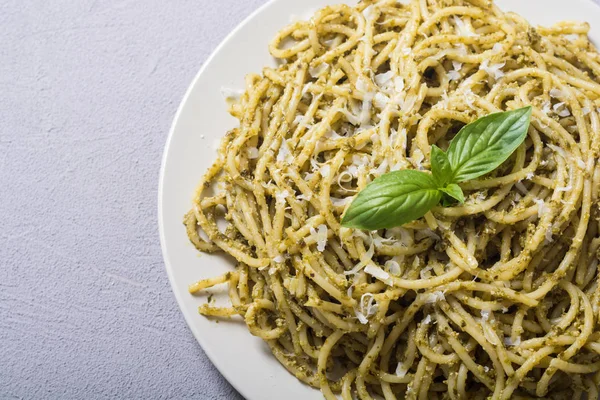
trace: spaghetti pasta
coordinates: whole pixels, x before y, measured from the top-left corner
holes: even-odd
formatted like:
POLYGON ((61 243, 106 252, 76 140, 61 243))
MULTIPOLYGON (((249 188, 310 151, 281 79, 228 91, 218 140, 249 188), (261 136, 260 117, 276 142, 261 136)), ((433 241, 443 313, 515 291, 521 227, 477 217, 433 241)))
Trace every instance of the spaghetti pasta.
POLYGON ((247 76, 244 94, 229 107, 240 124, 222 140, 217 159, 202 178, 185 222, 191 242, 202 252, 224 251, 237 260, 235 271, 190 285, 191 294, 227 282, 231 307, 201 306, 201 314, 218 317, 240 315, 252 334, 264 339, 279 362, 300 380, 321 390, 325 398, 446 399, 597 398, 600 381, 600 284, 598 264, 600 255, 600 56, 587 37, 588 24, 564 22, 551 27, 533 27, 519 15, 503 12, 489 0, 413 0, 404 5, 396 0, 364 0, 356 6, 341 5, 322 8, 308 21, 297 21, 282 30, 269 45, 279 65, 247 76), (460 184, 468 199, 463 205, 435 208, 423 218, 400 227, 370 232, 343 228, 339 221, 355 195, 377 176, 399 169, 430 169, 430 145, 445 147, 462 126, 490 113, 528 106, 534 107, 528 137, 508 161, 488 176, 460 184))

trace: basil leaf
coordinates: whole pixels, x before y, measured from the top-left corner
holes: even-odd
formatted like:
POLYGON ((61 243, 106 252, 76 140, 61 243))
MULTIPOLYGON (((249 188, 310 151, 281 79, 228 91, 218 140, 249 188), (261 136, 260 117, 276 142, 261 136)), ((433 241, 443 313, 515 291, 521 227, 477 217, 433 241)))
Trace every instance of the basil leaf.
POLYGON ((457 183, 477 178, 494 170, 509 158, 512 153, 521 145, 527 136, 532 110, 531 106, 507 112, 491 114, 463 127, 451 142, 447 153, 453 172, 452 182, 457 183))
POLYGON ((431 145, 431 163, 432 173, 434 178, 440 187, 444 187, 446 185, 451 181, 453 173, 451 165, 446 153, 435 145, 431 145))
POLYGON ((441 191, 441 192, 462 204, 465 200, 464 194, 461 188, 456 184, 451 184, 447 186, 448 187, 438 189, 441 191))
POLYGON ((423 217, 426 213, 440 202, 442 194, 437 188, 437 184, 431 175, 424 172, 412 170, 402 170, 388 173, 377 178, 363 189, 354 200, 342 220, 342 226, 368 230, 375 230, 400 226, 406 223, 423 217))

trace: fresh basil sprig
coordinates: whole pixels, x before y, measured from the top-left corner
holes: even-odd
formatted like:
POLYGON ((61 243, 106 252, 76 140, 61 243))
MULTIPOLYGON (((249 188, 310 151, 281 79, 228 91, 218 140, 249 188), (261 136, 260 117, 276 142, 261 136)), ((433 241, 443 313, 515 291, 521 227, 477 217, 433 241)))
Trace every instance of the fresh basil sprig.
POLYGON ((375 179, 362 190, 354 200, 342 220, 342 226, 352 228, 371 230, 385 229, 402 225, 422 217, 430 210, 441 202, 444 207, 456 202, 464 203, 464 194, 458 183, 480 177, 494 170, 507 160, 526 138, 530 123, 532 108, 530 106, 511 111, 491 114, 465 126, 451 141, 447 153, 435 145, 431 146, 431 173, 413 170, 404 170, 387 173, 375 179))
POLYGON ((423 217, 428 211, 439 203, 442 197, 442 193, 432 175, 421 171, 411 170, 402 170, 388 173, 377 178, 364 189, 351 204, 343 219, 342 225, 346 227, 373 230, 399 226, 416 219, 423 217))

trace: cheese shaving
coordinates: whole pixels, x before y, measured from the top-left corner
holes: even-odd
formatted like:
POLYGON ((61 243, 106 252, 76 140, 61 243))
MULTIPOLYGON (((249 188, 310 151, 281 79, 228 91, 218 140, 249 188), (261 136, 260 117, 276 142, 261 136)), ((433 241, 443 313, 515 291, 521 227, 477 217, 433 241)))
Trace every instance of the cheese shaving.
POLYGON ((289 163, 293 162, 293 159, 289 148, 286 140, 283 140, 279 149, 276 159, 277 162, 287 162, 289 163))
POLYGON ((390 279, 390 275, 382 269, 372 264, 368 264, 364 269, 366 273, 382 281, 386 281, 390 279))
POLYGON ((317 249, 320 253, 324 251, 327 243, 328 237, 328 229, 326 225, 322 224, 317 227, 317 229, 310 227, 310 231, 312 238, 316 241, 317 245, 317 249))
POLYGON ((507 346, 519 346, 521 343, 521 337, 519 336, 517 337, 516 338, 514 342, 511 337, 505 337, 504 340, 504 344, 507 346))
POLYGON ((478 35, 474 32, 471 29, 460 17, 456 16, 454 16, 454 21, 457 27, 458 32, 460 36, 469 37, 477 37, 478 35))
POLYGON ((340 199, 331 197, 330 199, 332 204, 337 207, 342 207, 350 203, 353 199, 353 197, 348 197, 340 199))
POLYGON ((402 363, 398 363, 395 373, 395 375, 399 377, 400 378, 404 378, 406 375, 408 371, 408 368, 402 363))
POLYGON ((247 149, 248 158, 251 159, 257 159, 259 156, 259 152, 258 148, 254 147, 251 147, 247 149))
POLYGON ((439 291, 436 291, 432 293, 427 293, 424 297, 424 303, 427 304, 431 304, 436 303, 440 301, 445 301, 445 296, 443 292, 439 291))
POLYGON ((225 87, 221 87, 220 91, 222 96, 227 100, 240 98, 244 93, 244 91, 242 90, 229 88, 225 87))
POLYGON ((389 272, 389 273, 395 276, 399 276, 401 272, 400 266, 398 262, 394 260, 387 260, 385 264, 385 269, 386 267, 389 272))
POLYGON ((505 65, 506 63, 504 62, 496 64, 489 64, 489 60, 486 59, 481 65, 479 69, 483 70, 490 76, 497 80, 504 76, 505 75, 502 69, 505 65))
POLYGON ((544 200, 535 198, 537 199, 533 199, 534 203, 538 206, 538 216, 542 217, 541 216, 549 211, 549 208, 544 201, 544 200))
POLYGON ((326 72, 330 68, 329 64, 325 63, 322 63, 315 67, 310 67, 308 71, 311 76, 311 77, 316 78, 320 76, 326 72))
POLYGON ((554 112, 561 117, 567 117, 571 115, 570 111, 567 109, 564 102, 560 102, 556 104, 553 107, 554 112))
POLYGON ((275 195, 277 202, 285 202, 285 201, 290 195, 289 191, 285 190, 279 192, 275 195))
POLYGON ((565 97, 564 93, 560 90, 555 88, 552 88, 549 93, 551 97, 560 99, 561 98, 565 97))

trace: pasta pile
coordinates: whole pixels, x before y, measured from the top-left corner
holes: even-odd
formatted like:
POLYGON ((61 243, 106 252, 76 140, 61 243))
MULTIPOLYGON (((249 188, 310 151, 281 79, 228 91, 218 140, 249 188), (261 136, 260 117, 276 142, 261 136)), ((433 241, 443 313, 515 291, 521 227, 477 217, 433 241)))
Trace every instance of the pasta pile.
POLYGON ((244 94, 229 106, 240 125, 225 136, 218 151, 218 159, 203 177, 185 221, 190 239, 201 252, 225 252, 237 260, 234 271, 190 286, 191 294, 227 282, 231 307, 200 306, 200 314, 217 317, 242 316, 252 334, 264 339, 282 365, 300 380, 322 391, 325 398, 446 399, 598 398, 600 379, 599 280, 600 236, 600 56, 587 37, 588 24, 564 22, 549 28, 533 27, 519 15, 504 12, 488 0, 414 0, 405 5, 395 0, 382 0, 323 8, 308 21, 296 21, 282 30, 269 46, 279 65, 247 76, 244 94), (421 219, 398 228, 370 232, 343 228, 339 222, 355 195, 377 176, 399 169, 430 170, 430 145, 445 148, 462 126, 491 113, 528 106, 534 106, 527 141, 500 168, 483 178, 461 184, 468 200, 462 205, 436 208, 421 219))

